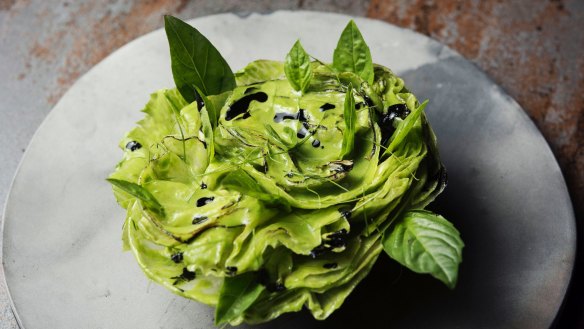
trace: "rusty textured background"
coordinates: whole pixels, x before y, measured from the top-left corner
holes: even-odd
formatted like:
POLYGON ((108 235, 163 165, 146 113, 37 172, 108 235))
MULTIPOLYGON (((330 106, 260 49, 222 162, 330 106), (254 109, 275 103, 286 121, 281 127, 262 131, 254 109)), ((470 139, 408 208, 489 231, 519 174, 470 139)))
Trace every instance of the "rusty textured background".
MULTIPOLYGON (((523 0, 501 1, 359 0, 238 1, 234 0, 209 1, 140 1, 136 0, 80 1, 0 0, 0 130, 8 130, 13 138, 0 139, 0 212, 17 165, 32 135, 45 116, 64 93, 80 76, 114 50, 135 38, 160 27, 162 14, 169 13, 186 19, 222 12, 267 12, 279 9, 296 9, 330 11, 360 16, 365 15, 415 30, 438 40, 456 50, 481 68, 525 109, 545 136, 561 166, 569 186, 577 216, 581 221, 584 212, 584 39, 584 0, 523 0)), ((584 305, 581 297, 584 293, 582 283, 577 281, 569 298, 565 314, 558 323, 559 328, 584 327, 584 305)), ((0 284, 0 329, 17 328, 9 307, 5 288, 0 284)), ((577 264, 576 275, 583 276, 582 261, 577 264)))
MULTIPOLYGON (((367 15, 400 26, 412 29, 436 39, 456 50, 483 70, 524 108, 543 134, 559 162, 568 185, 579 223, 580 242, 584 236, 584 213, 584 1, 578 0, 491 0, 485 1, 433 0, 372 0, 367 15)), ((580 280, 574 282, 564 315, 557 324, 558 328, 576 327, 584 329, 584 283, 580 280)), ((579 242, 575 277, 584 278, 584 247, 579 242)), ((529 171, 529 164, 525 164, 525 169, 529 171)))

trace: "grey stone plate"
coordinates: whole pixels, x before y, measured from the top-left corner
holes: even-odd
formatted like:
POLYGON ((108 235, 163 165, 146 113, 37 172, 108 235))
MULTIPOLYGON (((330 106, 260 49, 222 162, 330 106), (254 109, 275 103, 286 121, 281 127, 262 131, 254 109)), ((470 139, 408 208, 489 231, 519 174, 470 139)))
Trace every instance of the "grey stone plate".
MULTIPOLYGON (((442 155, 450 174, 450 186, 433 206, 458 226, 466 243, 458 288, 451 292, 433 278, 410 273, 382 255, 370 276, 357 289, 340 310, 323 322, 314 321, 306 312, 283 317, 261 328, 381 328, 546 328, 554 320, 565 293, 574 261, 575 240, 574 217, 566 187, 559 168, 543 137, 518 105, 471 64, 452 51, 426 37, 378 21, 356 18, 377 62, 393 68, 422 99, 431 99, 427 112, 439 138, 442 155)), ((139 112, 153 90, 173 86, 164 31, 156 31, 132 42, 114 53, 86 74, 64 96, 44 122, 28 148, 15 179, 5 211, 4 261, 6 279, 19 323, 26 328, 211 328, 213 317, 211 308, 176 296, 146 279, 130 253, 122 253, 120 237, 124 211, 118 207, 105 180, 123 153, 117 148, 118 141, 143 115, 139 112)), ((257 58, 282 59, 298 37, 311 54, 329 62, 338 37, 349 16, 308 12, 278 12, 270 15, 241 17, 229 14, 191 20, 217 47, 235 70, 257 58)))

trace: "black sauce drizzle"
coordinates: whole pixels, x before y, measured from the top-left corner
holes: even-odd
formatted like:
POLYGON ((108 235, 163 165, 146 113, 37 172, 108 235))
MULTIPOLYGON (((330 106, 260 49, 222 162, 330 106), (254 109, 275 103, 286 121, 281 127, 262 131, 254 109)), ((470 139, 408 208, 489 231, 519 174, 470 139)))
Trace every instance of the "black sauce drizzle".
POLYGON ((171 255, 171 260, 175 263, 180 263, 183 259, 183 252, 178 252, 171 255))
POLYGON ((141 148, 142 146, 139 142, 135 141, 131 141, 127 143, 125 147, 131 151, 135 151, 141 148))
POLYGON ((346 247, 347 243, 348 233, 346 229, 342 229, 338 231, 328 234, 328 236, 324 237, 322 243, 311 251, 310 255, 313 259, 328 251, 338 248, 342 248, 346 247))
POLYGON ((238 270, 238 268, 234 266, 227 266, 225 267, 226 273, 227 275, 232 276, 236 274, 238 270))
POLYGON ((225 120, 229 121, 242 114, 243 114, 242 119, 245 119, 251 116, 248 110, 251 102, 254 101, 262 102, 266 102, 268 98, 267 94, 263 92, 258 92, 252 94, 246 95, 236 101, 232 104, 230 106, 225 115, 225 120))
POLYGON ((192 224, 194 225, 199 224, 207 220, 208 220, 208 218, 207 216, 197 215, 193 217, 192 224))
POLYGON ((323 112, 328 110, 333 109, 337 106, 334 105, 329 103, 327 103, 323 104, 320 108, 320 111, 323 112))
POLYGON ((328 269, 336 269, 338 265, 337 263, 327 263, 323 265, 323 268, 328 269))
POLYGON ((399 118, 404 119, 410 114, 410 111, 405 104, 395 104, 388 107, 386 115, 383 115, 379 124, 382 135, 382 144, 386 144, 389 140, 395 129, 393 125, 395 118, 399 118))
POLYGON ((178 284, 178 283, 186 281, 190 281, 196 278, 196 274, 197 273, 189 271, 186 267, 184 269, 183 267, 183 272, 179 276, 173 277, 170 279, 175 279, 175 282, 172 284, 174 285, 178 284))
MULTIPOLYGON (((304 109, 299 109, 298 113, 293 114, 293 113, 284 112, 276 113, 273 119, 276 123, 282 122, 284 120, 297 120, 303 123, 300 129, 296 134, 298 139, 303 139, 310 133, 309 129, 310 127, 308 123, 308 118, 304 109)), ((313 144, 314 147, 314 141, 313 144)))
POLYGON ((214 200, 214 197, 201 197, 203 198, 199 198, 196 203, 197 207, 202 207, 211 202, 214 200))
POLYGON ((293 113, 284 112, 276 113, 273 119, 276 123, 282 122, 284 120, 298 120, 301 122, 307 122, 308 120, 304 109, 300 109, 297 113, 293 114, 293 113))
POLYGON ((302 139, 304 139, 309 132, 308 127, 309 127, 307 122, 303 122, 301 129, 297 132, 297 138, 302 139))

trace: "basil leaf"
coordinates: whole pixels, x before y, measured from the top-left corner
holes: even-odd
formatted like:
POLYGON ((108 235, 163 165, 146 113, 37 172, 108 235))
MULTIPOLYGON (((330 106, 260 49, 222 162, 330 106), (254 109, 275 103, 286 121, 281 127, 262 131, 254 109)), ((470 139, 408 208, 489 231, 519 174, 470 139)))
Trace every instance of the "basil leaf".
POLYGON ((342 32, 333 56, 333 67, 339 72, 354 72, 369 84, 372 84, 374 80, 374 75, 372 59, 369 48, 365 42, 358 28, 352 19, 342 32))
POLYGON ((199 89, 206 96, 219 94, 233 89, 236 85, 234 76, 228 64, 215 47, 201 33, 191 26, 177 18, 167 15, 164 17, 165 23, 165 27, 170 49, 172 71, 175 83, 178 89, 187 102, 191 103, 196 100, 196 89, 199 89))
POLYGON ((345 124, 345 129, 343 133, 343 139, 341 153, 341 158, 342 158, 352 152, 354 146, 356 119, 355 101, 353 95, 353 88, 351 83, 348 88, 347 92, 345 96, 344 107, 344 111, 343 115, 345 124))
POLYGON ((310 83, 313 74, 309 56, 306 52, 298 39, 290 51, 287 55, 285 61, 285 66, 284 68, 287 79, 295 90, 303 92, 306 90, 310 83))
POLYGON ((458 267, 462 260, 462 249, 464 245, 456 228, 443 217, 424 210, 416 210, 406 213, 396 225, 390 234, 383 237, 383 247, 389 256, 414 272, 429 274, 443 282, 451 289, 455 287, 458 276, 458 267))
POLYGON ((159 215, 164 216, 164 210, 162 206, 150 192, 143 187, 137 184, 122 180, 110 178, 106 179, 106 180, 116 187, 137 198, 143 202, 144 206, 159 215))
POLYGON ((265 287, 259 284, 257 276, 254 272, 248 272, 232 277, 226 277, 223 283, 220 293, 215 315, 215 325, 219 326, 227 323, 242 315, 245 310, 248 309, 259 296, 265 288, 265 287))
POLYGON ((383 154, 385 155, 394 151, 397 146, 403 141, 420 117, 424 110, 429 100, 426 100, 403 120, 399 125, 396 130, 393 134, 389 145, 383 154))

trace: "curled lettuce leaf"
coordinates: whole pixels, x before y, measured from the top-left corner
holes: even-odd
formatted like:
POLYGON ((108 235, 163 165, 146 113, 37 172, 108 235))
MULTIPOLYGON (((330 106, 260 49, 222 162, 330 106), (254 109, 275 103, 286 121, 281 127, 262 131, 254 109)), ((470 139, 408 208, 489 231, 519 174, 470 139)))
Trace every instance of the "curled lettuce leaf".
POLYGON ((152 211, 132 190, 114 189, 116 199, 127 211, 123 238, 125 246, 132 251, 147 276, 177 294, 217 307, 216 324, 261 323, 305 307, 318 319, 324 319, 341 306, 346 297, 369 272, 384 247, 391 257, 418 272, 432 274, 451 287, 455 282, 462 244, 455 229, 443 218, 412 210, 422 209, 441 192, 445 184, 445 171, 440 161, 434 134, 417 99, 388 68, 373 65, 373 76, 346 72, 341 74, 318 62, 310 62, 312 77, 302 93, 295 90, 288 80, 281 62, 262 60, 251 63, 234 75, 237 86, 227 93, 203 97, 204 102, 187 103, 176 89, 160 90, 153 94, 143 110, 145 117, 120 143, 125 155, 110 178, 140 187, 139 192, 165 211, 152 211), (427 223, 446 228, 455 255, 449 259, 450 246, 440 246, 442 263, 433 264, 427 260, 437 253, 423 249, 433 245, 423 227, 427 223), (405 252, 408 243, 414 243, 415 250, 405 252))

